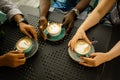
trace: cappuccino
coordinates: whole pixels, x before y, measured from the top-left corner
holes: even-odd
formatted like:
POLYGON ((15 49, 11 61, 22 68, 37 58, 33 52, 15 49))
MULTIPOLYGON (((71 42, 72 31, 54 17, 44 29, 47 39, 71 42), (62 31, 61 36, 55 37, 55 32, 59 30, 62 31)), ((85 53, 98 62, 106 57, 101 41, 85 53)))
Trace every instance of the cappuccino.
POLYGON ((49 23, 48 27, 47 25, 47 30, 50 35, 53 36, 58 36, 61 32, 61 28, 62 24, 56 23, 52 22, 54 23, 49 23))
POLYGON ((91 48, 91 47, 87 42, 83 40, 79 40, 79 42, 78 40, 75 46, 75 52, 77 52, 79 54, 84 55, 88 53, 89 53, 89 52, 91 48))
POLYGON ((30 49, 31 44, 32 46, 32 41, 27 38, 22 38, 24 39, 20 39, 16 44, 17 51, 18 50, 24 51, 27 50, 29 47, 30 49))

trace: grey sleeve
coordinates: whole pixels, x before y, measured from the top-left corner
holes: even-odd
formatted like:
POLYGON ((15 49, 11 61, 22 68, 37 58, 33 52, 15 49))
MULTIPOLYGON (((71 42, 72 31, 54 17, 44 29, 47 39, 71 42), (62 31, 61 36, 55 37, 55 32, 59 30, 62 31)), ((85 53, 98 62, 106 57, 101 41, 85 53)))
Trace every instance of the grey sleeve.
POLYGON ((14 15, 18 14, 22 14, 22 12, 18 9, 16 5, 15 5, 11 2, 8 0, 0 0, 0 9, 3 13, 7 14, 7 18, 10 20, 14 15))

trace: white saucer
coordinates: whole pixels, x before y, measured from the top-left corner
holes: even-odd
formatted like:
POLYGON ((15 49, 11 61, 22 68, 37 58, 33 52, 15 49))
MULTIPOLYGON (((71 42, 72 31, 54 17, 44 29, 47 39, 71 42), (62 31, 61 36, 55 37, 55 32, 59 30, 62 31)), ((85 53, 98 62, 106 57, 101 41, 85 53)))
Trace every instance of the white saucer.
MULTIPOLYGON (((77 56, 77 53, 73 52, 70 48, 69 46, 68 50, 69 56, 75 61, 80 62, 84 62, 81 58, 77 56)), ((94 48, 95 47, 91 46, 91 50, 89 54, 91 54, 95 52, 94 48)))
POLYGON ((79 62, 83 62, 83 60, 79 57, 75 54, 77 53, 71 52, 73 51, 69 48, 68 47, 68 52, 70 57, 75 61, 79 62))
MULTIPOLYGON (((30 51, 25 53, 24 51, 24 53, 26 58, 30 58, 31 57, 37 52, 38 48, 38 42, 36 40, 32 38, 33 39, 26 37, 24 37, 20 39, 22 39, 27 38, 31 40, 32 42, 32 49, 30 51)), ((16 50, 17 49, 16 46, 16 44, 14 48, 16 50)))

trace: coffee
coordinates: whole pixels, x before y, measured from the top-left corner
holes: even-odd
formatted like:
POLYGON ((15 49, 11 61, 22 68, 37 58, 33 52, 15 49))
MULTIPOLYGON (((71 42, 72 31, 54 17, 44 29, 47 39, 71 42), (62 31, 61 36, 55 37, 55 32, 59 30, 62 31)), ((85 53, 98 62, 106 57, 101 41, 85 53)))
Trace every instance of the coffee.
POLYGON ((20 39, 16 44, 17 51, 18 50, 24 51, 28 49, 32 44, 31 40, 30 40, 26 38, 22 38, 24 39, 20 39))
POLYGON ((75 52, 77 52, 79 54, 83 55, 87 54, 90 50, 91 48, 89 44, 85 41, 84 40, 81 40, 77 41, 77 42, 75 46, 75 52))
POLYGON ((60 34, 61 30, 61 25, 63 24, 55 23, 49 23, 48 27, 47 25, 47 30, 50 35, 53 36, 58 36, 60 34))

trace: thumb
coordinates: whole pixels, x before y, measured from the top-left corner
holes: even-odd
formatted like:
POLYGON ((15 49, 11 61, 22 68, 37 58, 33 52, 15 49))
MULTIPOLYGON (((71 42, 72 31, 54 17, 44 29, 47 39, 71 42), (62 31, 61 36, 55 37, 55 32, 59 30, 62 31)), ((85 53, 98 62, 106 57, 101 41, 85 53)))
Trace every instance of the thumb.
POLYGON ((89 57, 94 57, 98 54, 95 53, 93 53, 89 55, 91 56, 89 57))
POLYGON ((89 63, 93 62, 93 59, 91 58, 81 57, 81 58, 84 62, 89 63))
POLYGON ((26 31, 22 32, 28 36, 28 37, 32 38, 32 36, 26 31))
POLYGON ((68 33, 72 26, 72 23, 69 23, 68 27, 66 31, 68 33))
POLYGON ((86 35, 85 33, 84 35, 85 41, 90 44, 91 44, 91 42, 86 35))
POLYGON ((65 20, 65 16, 62 22, 63 25, 61 26, 66 27, 67 23, 66 18, 65 20))
POLYGON ((63 18, 62 23, 63 24, 65 24, 65 18, 63 18))

